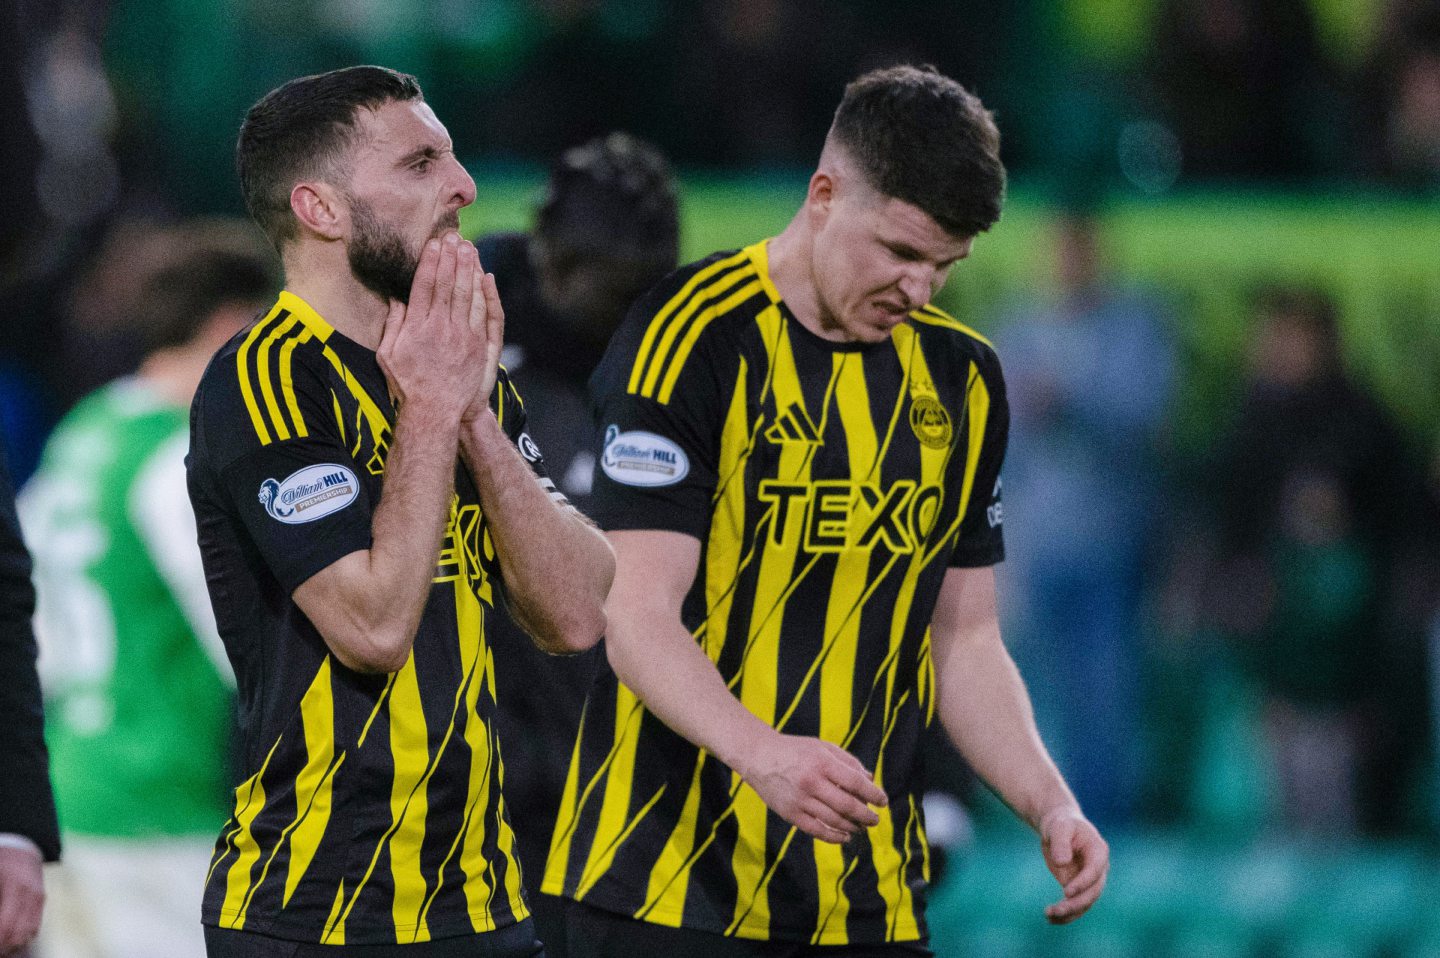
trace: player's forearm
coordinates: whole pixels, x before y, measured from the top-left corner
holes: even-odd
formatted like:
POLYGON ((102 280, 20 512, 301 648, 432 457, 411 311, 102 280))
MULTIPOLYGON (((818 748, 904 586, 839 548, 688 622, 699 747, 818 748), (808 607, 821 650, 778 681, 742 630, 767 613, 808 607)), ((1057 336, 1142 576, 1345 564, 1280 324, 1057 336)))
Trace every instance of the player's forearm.
POLYGON ((939 695, 938 710, 944 726, 969 764, 1022 819, 1037 829, 1042 817, 1060 808, 1079 808, 1043 743, 1036 727, 1030 700, 1016 666, 1001 641, 998 625, 992 621, 972 625, 970 634, 949 638, 932 634, 939 695))
POLYGON ((779 734, 747 709, 728 688, 719 671, 680 621, 676 611, 647 606, 642 597, 613 595, 607 606, 606 654, 619 680, 639 697, 649 711, 687 741, 706 750, 745 778, 747 757, 756 751, 761 741, 779 734))
POLYGON ((593 646, 605 632, 604 604, 614 576, 615 562, 612 550, 598 529, 572 508, 553 500, 487 410, 462 427, 460 444, 463 457, 475 482, 501 567, 511 611, 542 648, 553 653, 581 652, 593 646))
POLYGON ((412 400, 401 407, 386 463, 385 488, 372 520, 372 544, 369 550, 349 555, 302 585, 294 596, 334 653, 349 667, 366 672, 397 672, 408 659, 433 580, 440 542, 450 510, 459 422, 420 400, 412 400))

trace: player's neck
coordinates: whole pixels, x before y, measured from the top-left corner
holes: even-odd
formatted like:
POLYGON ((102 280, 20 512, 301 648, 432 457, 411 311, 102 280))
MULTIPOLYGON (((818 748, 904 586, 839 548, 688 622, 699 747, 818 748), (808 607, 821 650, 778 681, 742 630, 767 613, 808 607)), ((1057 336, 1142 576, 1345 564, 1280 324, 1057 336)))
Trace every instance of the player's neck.
POLYGON ((378 349, 388 308, 387 300, 360 283, 350 269, 343 245, 339 243, 313 244, 299 243, 285 252, 286 289, 302 299, 323 319, 343 335, 372 350, 378 349))
POLYGON ((781 233, 769 241, 767 249, 770 278, 789 310, 802 326, 821 336, 820 303, 813 276, 812 257, 812 238, 802 209, 781 233))

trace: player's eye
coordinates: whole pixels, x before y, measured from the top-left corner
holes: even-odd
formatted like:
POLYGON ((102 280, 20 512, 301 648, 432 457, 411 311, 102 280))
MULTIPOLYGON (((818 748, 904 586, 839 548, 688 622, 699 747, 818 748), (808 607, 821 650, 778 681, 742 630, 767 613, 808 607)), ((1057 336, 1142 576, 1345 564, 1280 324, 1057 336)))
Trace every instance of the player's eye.
POLYGON ((413 164, 412 169, 419 173, 423 173, 428 172, 432 163, 431 159, 427 157, 419 160, 413 164))

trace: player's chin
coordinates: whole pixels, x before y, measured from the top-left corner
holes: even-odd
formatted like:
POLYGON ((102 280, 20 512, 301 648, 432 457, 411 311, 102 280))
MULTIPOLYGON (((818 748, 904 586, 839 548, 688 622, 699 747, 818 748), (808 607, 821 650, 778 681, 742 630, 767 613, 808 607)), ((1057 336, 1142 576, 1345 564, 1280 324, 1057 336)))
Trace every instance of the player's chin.
POLYGON ((858 327, 855 333, 856 339, 862 342, 874 344, 888 341, 895 328, 902 324, 905 319, 905 314, 892 314, 886 313, 875 317, 869 322, 858 327))

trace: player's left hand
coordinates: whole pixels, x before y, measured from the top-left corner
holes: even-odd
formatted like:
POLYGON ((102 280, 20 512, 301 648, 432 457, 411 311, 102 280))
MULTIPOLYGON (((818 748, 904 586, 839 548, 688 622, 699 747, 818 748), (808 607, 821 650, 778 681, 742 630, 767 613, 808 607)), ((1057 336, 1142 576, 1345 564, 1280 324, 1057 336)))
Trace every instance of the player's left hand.
POLYGON ((504 313, 494 275, 486 272, 478 261, 474 274, 474 294, 471 304, 469 322, 471 331, 483 341, 485 359, 480 383, 474 398, 462 419, 467 421, 486 410, 498 376, 499 361, 504 340, 504 313))
POLYGON ((1077 808, 1067 807, 1050 812, 1041 820, 1039 829, 1044 857, 1048 868, 1062 887, 1064 898, 1046 907, 1045 916, 1051 924, 1067 924, 1084 914, 1098 899, 1105 886, 1109 868, 1109 847, 1096 829, 1077 808))

